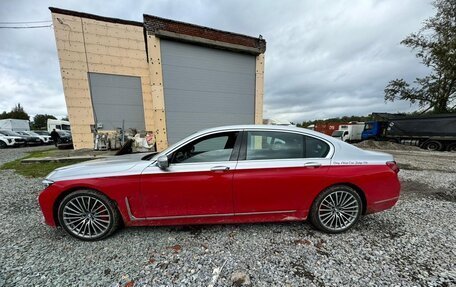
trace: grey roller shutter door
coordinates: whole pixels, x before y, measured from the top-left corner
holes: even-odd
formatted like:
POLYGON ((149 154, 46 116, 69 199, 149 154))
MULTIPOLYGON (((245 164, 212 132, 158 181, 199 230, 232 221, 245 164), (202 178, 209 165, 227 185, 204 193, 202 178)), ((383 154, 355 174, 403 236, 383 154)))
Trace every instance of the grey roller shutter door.
POLYGON ((166 119, 168 142, 171 144, 196 131, 206 128, 225 125, 238 124, 254 124, 255 82, 255 56, 243 54, 200 46, 166 40, 161 40, 161 49, 166 119))
POLYGON ((140 77, 116 75, 95 73, 89 73, 90 88, 94 112, 97 124, 102 124, 102 130, 114 130, 122 127, 122 121, 125 120, 125 130, 132 128, 140 131, 145 129, 144 111, 140 77))

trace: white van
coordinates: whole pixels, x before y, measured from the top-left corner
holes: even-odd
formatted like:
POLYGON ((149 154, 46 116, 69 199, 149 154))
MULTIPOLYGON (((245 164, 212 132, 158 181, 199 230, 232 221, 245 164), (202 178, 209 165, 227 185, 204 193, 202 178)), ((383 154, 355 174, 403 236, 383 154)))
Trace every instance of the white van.
POLYGON ((47 129, 49 133, 54 129, 57 131, 63 130, 64 131, 71 132, 70 126, 70 122, 69 121, 57 120, 52 119, 48 119, 47 122, 47 129))

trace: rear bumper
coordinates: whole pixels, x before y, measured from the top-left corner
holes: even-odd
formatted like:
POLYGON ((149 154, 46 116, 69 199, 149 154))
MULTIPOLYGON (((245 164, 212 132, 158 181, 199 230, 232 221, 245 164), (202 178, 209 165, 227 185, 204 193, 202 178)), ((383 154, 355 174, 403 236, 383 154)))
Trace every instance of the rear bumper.
POLYGON ((382 200, 381 200, 374 202, 367 206, 367 210, 366 212, 367 214, 379 212, 384 210, 392 208, 397 202, 399 200, 399 196, 391 198, 382 200))

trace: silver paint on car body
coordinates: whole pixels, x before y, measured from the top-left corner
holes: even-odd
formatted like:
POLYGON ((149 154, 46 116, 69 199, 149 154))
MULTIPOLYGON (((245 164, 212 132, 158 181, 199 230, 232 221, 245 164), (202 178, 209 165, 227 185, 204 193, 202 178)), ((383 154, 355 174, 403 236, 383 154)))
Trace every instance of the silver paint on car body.
POLYGON ((119 156, 84 162, 57 169, 49 174, 45 179, 53 182, 67 180, 129 176, 143 174, 151 174, 171 172, 191 172, 205 170, 209 170, 216 166, 228 166, 230 170, 238 169, 293 167, 305 166, 306 163, 316 163, 322 166, 339 165, 379 165, 394 160, 392 155, 384 153, 363 150, 354 146, 318 132, 301 128, 286 126, 244 125, 237 126, 229 126, 207 129, 193 134, 166 149, 149 160, 140 160, 146 154, 134 154, 119 156), (323 158, 284 159, 268 160, 245 160, 237 162, 233 161, 198 163, 191 163, 171 164, 167 170, 162 170, 157 167, 156 160, 160 155, 169 155, 182 146, 198 138, 216 133, 230 131, 276 131, 296 133, 317 138, 324 141, 329 144, 330 148, 327 156, 323 158))

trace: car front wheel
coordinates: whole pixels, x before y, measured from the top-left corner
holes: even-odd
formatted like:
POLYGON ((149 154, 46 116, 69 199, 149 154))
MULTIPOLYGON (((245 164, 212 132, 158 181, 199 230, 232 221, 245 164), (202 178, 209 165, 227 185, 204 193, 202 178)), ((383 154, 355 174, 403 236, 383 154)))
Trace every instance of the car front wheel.
POLYGON ((351 228, 360 218, 362 211, 362 201, 358 193, 351 187, 343 185, 339 185, 328 188, 319 194, 313 202, 310 215, 310 221, 319 230, 329 233, 341 233, 351 228))
POLYGON ((79 239, 89 241, 93 241, 102 239, 112 234, 119 227, 120 217, 116 207, 111 200, 104 195, 96 191, 90 190, 78 190, 67 195, 60 204, 58 210, 58 218, 61 226, 71 235, 79 239))

